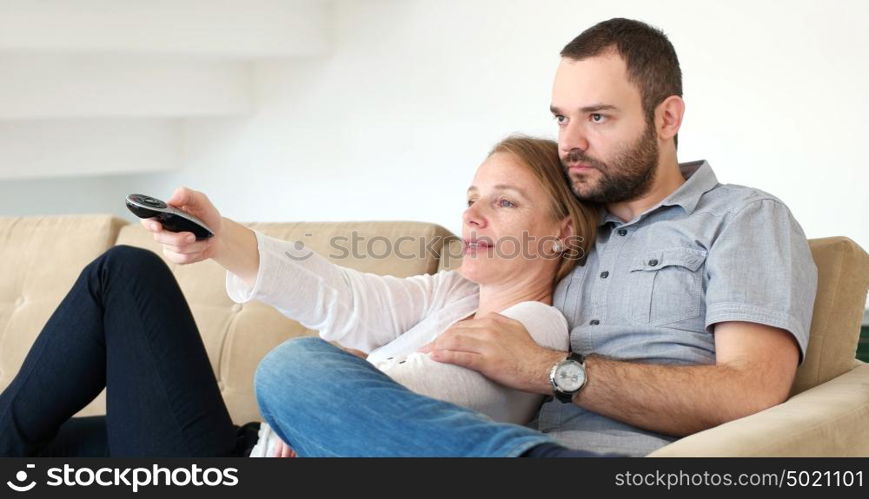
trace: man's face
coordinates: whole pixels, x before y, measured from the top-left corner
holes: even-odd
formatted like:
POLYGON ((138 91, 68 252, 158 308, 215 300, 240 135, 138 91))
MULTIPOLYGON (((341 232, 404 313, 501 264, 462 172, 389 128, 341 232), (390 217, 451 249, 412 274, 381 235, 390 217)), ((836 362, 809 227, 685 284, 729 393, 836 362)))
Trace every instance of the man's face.
POLYGON ((573 190, 580 200, 608 204, 635 199, 648 192, 654 179, 659 159, 659 151, 655 127, 646 121, 638 88, 628 80, 626 67, 622 58, 613 52, 577 61, 563 58, 557 70, 553 89, 551 109, 559 125, 559 151, 562 162, 572 183, 573 190))

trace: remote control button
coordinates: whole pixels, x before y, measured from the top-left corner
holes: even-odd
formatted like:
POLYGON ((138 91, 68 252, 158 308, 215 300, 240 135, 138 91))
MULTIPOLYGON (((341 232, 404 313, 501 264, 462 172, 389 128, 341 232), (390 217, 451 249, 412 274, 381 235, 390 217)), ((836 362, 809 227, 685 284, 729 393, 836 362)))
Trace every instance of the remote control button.
POLYGON ((167 206, 163 202, 157 199, 147 196, 143 196, 142 203, 148 206, 156 208, 164 208, 167 206))

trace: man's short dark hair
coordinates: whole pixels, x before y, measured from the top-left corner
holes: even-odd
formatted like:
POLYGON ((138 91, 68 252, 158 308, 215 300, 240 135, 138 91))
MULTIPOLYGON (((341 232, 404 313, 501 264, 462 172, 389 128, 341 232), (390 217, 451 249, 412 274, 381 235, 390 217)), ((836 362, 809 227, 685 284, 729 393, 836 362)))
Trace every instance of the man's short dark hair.
POLYGON ((682 96, 682 79, 680 65, 674 48, 666 36, 661 30, 639 21, 621 18, 614 18, 597 24, 584 31, 565 46, 560 53, 562 57, 574 60, 580 60, 600 55, 612 49, 625 61, 629 80, 639 88, 644 112, 649 123, 654 123, 654 110, 663 100, 673 95, 682 96))

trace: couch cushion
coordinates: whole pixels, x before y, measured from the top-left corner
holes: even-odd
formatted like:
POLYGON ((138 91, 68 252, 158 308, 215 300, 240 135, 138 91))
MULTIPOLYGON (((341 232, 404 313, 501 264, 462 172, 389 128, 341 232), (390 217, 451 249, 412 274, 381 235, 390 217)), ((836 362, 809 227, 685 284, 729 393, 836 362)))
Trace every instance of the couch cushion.
MULTIPOLYGON (((253 392, 253 374, 260 359, 272 348, 289 338, 317 333, 283 316, 271 307, 257 302, 236 305, 227 296, 225 290, 225 271, 212 260, 191 265, 175 265, 168 262, 189 304, 201 334, 224 398, 233 420, 237 424, 260 419, 253 392)), ((251 223, 245 225, 271 236, 283 239, 302 241, 306 246, 340 264, 368 272, 406 276, 437 271, 438 253, 448 232, 437 225, 414 222, 369 222, 301 223, 251 223), (429 250, 419 251, 427 245, 429 250)), ((162 256, 161 248, 139 224, 132 224, 121 231, 116 243, 148 248, 162 256)), ((97 414, 105 410, 101 396, 81 414, 97 414)))
POLYGON ((825 382, 852 369, 869 285, 869 255, 853 241, 843 236, 810 240, 809 244, 818 270, 818 281, 817 294, 814 306, 809 343, 804 361, 798 370, 791 396, 825 382))
POLYGON ((121 226, 128 222, 110 215, 81 215, 71 216, 0 217, 0 311, 0 389, 5 388, 14 377, 36 337, 86 265, 113 245, 121 226))

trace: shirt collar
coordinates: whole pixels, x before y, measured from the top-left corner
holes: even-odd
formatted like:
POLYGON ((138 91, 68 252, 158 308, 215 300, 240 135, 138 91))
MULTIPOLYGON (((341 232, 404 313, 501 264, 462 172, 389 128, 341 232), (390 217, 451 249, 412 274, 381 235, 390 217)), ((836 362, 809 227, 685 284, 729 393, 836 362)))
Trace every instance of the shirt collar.
MULTIPOLYGON (((663 206, 681 206, 687 214, 692 213, 699 202, 702 195, 718 185, 718 180, 708 162, 704 160, 679 164, 680 171, 686 180, 682 185, 657 205, 649 209, 636 219, 639 219, 663 206)), ((614 222, 618 225, 623 224, 622 220, 608 212, 602 206, 601 210, 600 227, 610 222, 614 222)))

